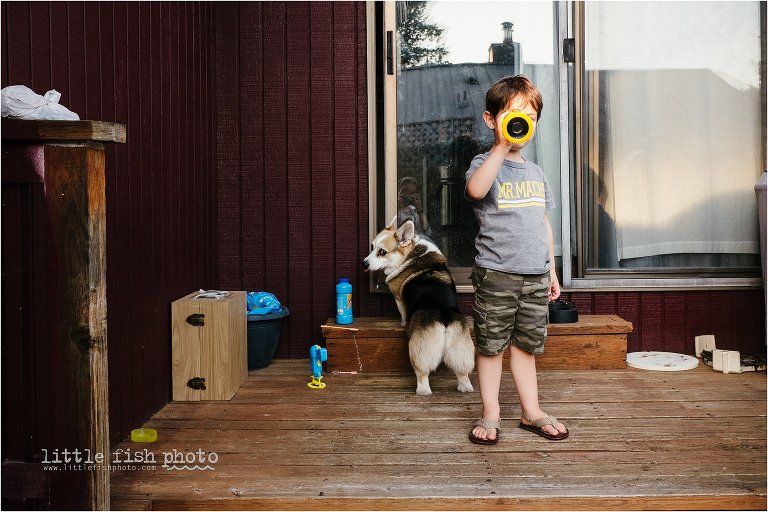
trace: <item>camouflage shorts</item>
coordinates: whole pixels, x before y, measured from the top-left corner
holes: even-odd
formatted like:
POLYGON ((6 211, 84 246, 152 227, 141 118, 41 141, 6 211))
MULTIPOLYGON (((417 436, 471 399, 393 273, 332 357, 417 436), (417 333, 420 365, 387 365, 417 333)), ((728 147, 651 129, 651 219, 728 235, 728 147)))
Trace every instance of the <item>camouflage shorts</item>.
POLYGON ((493 355, 503 352, 510 343, 521 349, 534 354, 543 353, 547 335, 548 305, 550 282, 549 272, 539 275, 522 275, 502 272, 474 266, 471 277, 475 290, 475 300, 472 313, 474 323, 475 341, 478 353, 485 355, 493 355))

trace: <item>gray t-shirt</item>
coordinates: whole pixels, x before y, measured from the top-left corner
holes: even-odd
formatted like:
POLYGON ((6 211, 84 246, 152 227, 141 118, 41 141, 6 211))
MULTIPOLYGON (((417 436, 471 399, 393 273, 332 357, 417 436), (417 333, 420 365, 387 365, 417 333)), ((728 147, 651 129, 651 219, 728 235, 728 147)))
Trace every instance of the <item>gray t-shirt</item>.
MULTIPOLYGON (((479 231, 475 241, 477 251, 476 264, 481 267, 504 272, 520 274, 542 274, 550 270, 549 243, 544 219, 546 210, 555 208, 552 192, 542 169, 531 162, 518 163, 504 160, 495 181, 486 196, 481 201, 471 201, 479 226, 479 231)), ((465 176, 466 183, 477 169, 487 158, 489 152, 474 158, 465 176)))

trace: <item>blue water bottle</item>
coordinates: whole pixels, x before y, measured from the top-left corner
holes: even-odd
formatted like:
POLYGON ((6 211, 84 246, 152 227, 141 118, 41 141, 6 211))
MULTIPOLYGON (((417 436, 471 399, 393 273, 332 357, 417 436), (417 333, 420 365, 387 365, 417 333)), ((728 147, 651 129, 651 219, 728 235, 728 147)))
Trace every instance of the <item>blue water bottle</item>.
POLYGON ((351 324, 353 320, 352 309, 352 286, 347 278, 341 278, 339 283, 336 286, 336 303, 337 307, 336 322, 338 324, 351 324))

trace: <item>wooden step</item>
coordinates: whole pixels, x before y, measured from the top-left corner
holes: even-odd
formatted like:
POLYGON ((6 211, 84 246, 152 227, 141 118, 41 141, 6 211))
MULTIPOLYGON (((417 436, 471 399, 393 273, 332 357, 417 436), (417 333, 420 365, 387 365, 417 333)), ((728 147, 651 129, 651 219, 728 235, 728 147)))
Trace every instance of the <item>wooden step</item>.
MULTIPOLYGON (((332 317, 321 327, 328 352, 327 372, 411 372, 405 329, 397 318, 357 317, 350 325, 338 325, 332 317)), ((578 323, 548 325, 548 337, 544 354, 537 356, 537 369, 544 370, 573 369, 626 369, 627 335, 633 331, 632 324, 615 315, 580 315, 578 323)), ((471 325, 473 320, 467 317, 471 325)))

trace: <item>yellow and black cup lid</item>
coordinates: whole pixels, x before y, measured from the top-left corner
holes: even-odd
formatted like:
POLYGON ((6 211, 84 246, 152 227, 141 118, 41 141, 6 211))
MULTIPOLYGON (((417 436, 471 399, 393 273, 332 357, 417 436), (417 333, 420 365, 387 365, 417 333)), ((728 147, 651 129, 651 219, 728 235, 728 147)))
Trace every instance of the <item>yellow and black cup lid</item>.
POLYGON ((502 132, 505 138, 511 142, 519 144, 527 141, 533 136, 534 130, 533 120, 527 115, 520 111, 509 111, 504 117, 501 122, 502 132))

